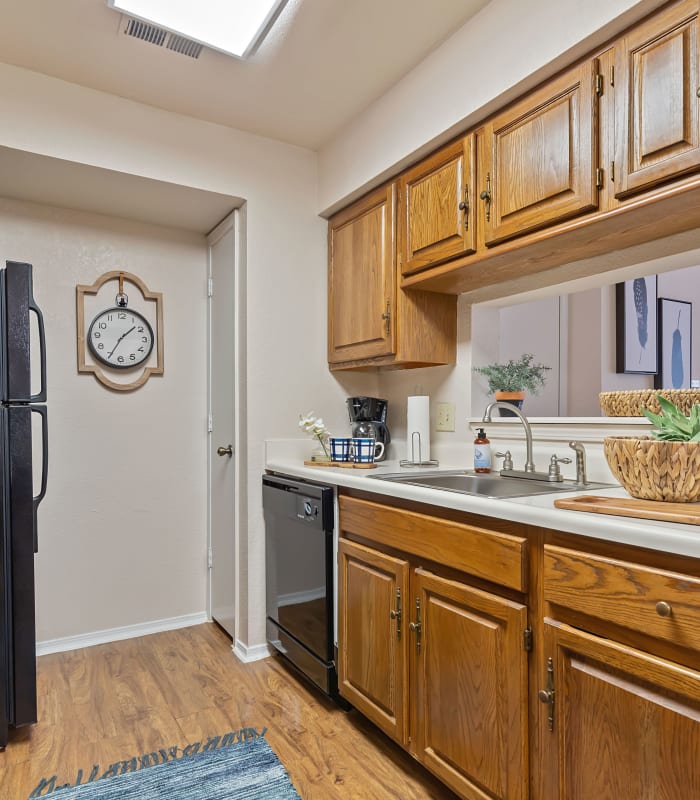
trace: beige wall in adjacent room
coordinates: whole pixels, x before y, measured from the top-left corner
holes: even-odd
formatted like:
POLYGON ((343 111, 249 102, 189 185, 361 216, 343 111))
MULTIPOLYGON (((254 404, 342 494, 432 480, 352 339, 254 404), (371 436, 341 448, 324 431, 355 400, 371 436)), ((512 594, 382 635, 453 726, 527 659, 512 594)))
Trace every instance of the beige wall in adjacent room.
MULTIPOLYGON (((6 259, 32 262, 35 296, 44 316, 47 340, 47 386, 49 417, 49 477, 47 494, 39 510, 39 552, 36 559, 37 638, 43 641, 206 611, 206 498, 205 380, 207 246, 203 236, 101 216, 3 199, 0 203, 0 255, 6 259), (150 378, 144 386, 133 392, 112 392, 90 375, 77 373, 76 336, 76 284, 92 284, 102 273, 116 269, 132 272, 164 297, 164 375, 150 378)), ((131 307, 139 308, 138 292, 127 285, 131 307)), ((100 294, 103 305, 110 306, 113 298, 100 294)))

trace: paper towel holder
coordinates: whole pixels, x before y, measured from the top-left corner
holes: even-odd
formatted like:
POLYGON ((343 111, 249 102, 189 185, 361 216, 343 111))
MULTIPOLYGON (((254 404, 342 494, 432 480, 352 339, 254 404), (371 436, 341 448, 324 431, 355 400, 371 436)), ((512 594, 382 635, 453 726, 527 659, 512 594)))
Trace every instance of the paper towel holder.
POLYGON ((421 435, 419 431, 414 431, 411 435, 411 459, 404 459, 399 462, 400 467, 438 466, 439 466, 439 461, 434 459, 423 461, 421 454, 421 435), (417 445, 417 452, 418 458, 416 461, 416 443, 417 445))

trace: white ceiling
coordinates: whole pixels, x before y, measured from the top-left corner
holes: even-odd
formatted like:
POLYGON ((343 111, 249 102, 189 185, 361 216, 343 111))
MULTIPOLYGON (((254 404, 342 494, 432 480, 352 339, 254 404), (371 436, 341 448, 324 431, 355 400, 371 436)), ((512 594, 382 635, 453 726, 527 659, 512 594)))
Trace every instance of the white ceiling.
POLYGON ((123 35, 121 14, 108 8, 106 0, 0 0, 0 60, 22 67, 151 105, 317 150, 357 114, 371 104, 490 0, 289 0, 271 34, 251 59, 243 62, 206 48, 198 60, 123 35))

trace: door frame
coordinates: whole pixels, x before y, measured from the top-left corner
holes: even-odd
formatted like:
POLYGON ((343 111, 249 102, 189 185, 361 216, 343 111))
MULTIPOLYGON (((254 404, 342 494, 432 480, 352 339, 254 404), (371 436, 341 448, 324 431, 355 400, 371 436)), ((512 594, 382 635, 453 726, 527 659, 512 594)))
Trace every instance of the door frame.
POLYGON ((242 394, 242 389, 245 385, 245 284, 246 242, 245 232, 246 212, 245 205, 234 210, 209 232, 207 239, 208 250, 207 281, 207 454, 207 617, 212 621, 212 475, 211 464, 214 445, 212 434, 212 307, 213 299, 212 282, 212 247, 225 235, 233 229, 234 235, 234 261, 232 265, 234 289, 234 339, 233 348, 234 370, 234 416, 233 420, 234 502, 234 639, 232 647, 235 651, 241 628, 241 611, 247 607, 241 596, 242 554, 246 551, 243 540, 247 510, 246 493, 246 481, 245 398, 242 394))

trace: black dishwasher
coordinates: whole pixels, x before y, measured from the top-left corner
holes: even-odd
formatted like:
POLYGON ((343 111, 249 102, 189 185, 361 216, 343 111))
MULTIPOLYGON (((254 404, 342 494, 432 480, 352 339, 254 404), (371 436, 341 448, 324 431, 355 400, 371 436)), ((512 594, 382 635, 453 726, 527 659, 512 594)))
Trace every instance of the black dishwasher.
POLYGON ((333 488, 283 476, 263 475, 263 503, 266 537, 266 581, 267 637, 268 643, 325 693, 338 701, 338 687, 334 645, 333 488))

